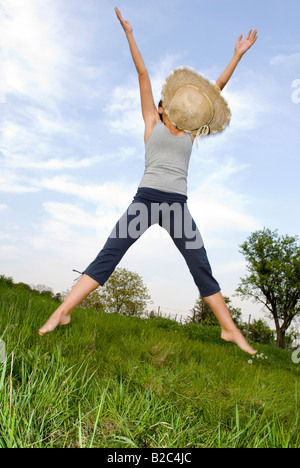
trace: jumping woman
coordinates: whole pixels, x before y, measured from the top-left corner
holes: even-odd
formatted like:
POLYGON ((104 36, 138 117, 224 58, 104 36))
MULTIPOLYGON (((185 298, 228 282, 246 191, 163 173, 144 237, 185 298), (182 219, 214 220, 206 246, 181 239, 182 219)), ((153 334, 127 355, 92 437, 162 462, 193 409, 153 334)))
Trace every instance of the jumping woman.
POLYGON ((119 9, 114 9, 126 35, 139 80, 142 113, 145 124, 145 171, 135 196, 130 206, 117 223, 103 248, 93 262, 89 265, 64 301, 39 331, 41 336, 53 331, 58 325, 66 325, 70 323, 72 312, 92 291, 104 285, 132 244, 153 224, 157 224, 166 229, 185 260, 201 296, 215 315, 221 327, 221 339, 232 342, 251 355, 257 354, 235 325, 222 295, 219 284, 213 276, 201 236, 187 206, 187 173, 194 140, 212 134, 223 131, 229 123, 231 114, 227 104, 221 95, 222 90, 228 82, 243 55, 257 41, 257 31, 250 31, 242 42, 242 34, 236 43, 233 57, 227 67, 214 84, 190 68, 179 68, 171 72, 163 86, 161 100, 157 109, 155 105, 148 72, 133 36, 133 29, 128 20, 123 20, 119 9))

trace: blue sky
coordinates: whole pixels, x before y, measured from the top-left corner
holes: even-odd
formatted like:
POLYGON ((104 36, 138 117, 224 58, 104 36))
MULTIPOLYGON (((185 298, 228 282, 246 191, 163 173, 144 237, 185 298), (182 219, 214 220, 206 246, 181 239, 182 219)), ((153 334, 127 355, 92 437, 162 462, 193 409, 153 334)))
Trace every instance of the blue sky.
MULTIPOLYGON (((125 36, 114 13, 115 3, 132 24, 135 36, 150 74, 155 100, 159 101, 162 84, 171 70, 179 65, 188 65, 216 80, 231 58, 236 40, 252 28, 257 28, 259 37, 255 45, 245 56, 223 93, 232 110, 232 123, 223 134, 201 140, 199 148, 195 145, 191 160, 188 183, 189 207, 202 233, 214 273, 225 295, 232 296, 241 277, 246 274, 245 263, 238 246, 255 230, 265 226, 290 236, 299 233, 299 180, 300 50, 299 23, 300 9, 299 0, 229 1, 173 0, 144 2, 120 0, 116 3, 105 0, 0 0, 0 224, 0 273, 31 284, 45 284, 59 292, 71 287, 76 276, 71 269, 84 270, 102 247, 114 224, 132 200, 144 171, 143 123, 140 111, 138 83, 125 36)), ((165 313, 187 314, 199 294, 183 260, 170 239, 157 227, 153 227, 127 253, 120 265, 139 273, 147 284, 155 307, 160 306, 165 313)), ((234 305, 242 307, 244 315, 263 316, 259 307, 232 297, 234 305)))

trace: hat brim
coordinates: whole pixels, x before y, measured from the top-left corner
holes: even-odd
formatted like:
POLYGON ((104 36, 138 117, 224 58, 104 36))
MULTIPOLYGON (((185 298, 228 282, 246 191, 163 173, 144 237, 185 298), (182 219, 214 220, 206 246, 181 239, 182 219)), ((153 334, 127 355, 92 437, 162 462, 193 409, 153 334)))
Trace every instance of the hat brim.
MULTIPOLYGON (((168 114, 170 104, 174 95, 178 89, 185 85, 191 85, 199 88, 208 96, 214 107, 214 116, 209 125, 210 134, 221 132, 226 128, 230 121, 231 117, 231 112, 226 101, 220 93, 220 90, 217 85, 202 74, 189 67, 178 67, 170 73, 163 85, 162 92, 162 106, 170 119, 172 121, 172 115, 168 114)), ((177 127, 186 132, 196 135, 199 129, 185 128, 181 128, 174 122, 171 122, 177 127)))

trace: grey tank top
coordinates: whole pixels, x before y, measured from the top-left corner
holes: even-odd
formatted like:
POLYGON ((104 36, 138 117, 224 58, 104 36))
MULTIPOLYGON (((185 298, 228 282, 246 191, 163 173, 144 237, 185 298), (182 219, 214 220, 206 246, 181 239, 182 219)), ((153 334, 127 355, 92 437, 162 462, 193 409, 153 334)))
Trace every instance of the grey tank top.
POLYGON ((161 120, 159 120, 154 128, 145 145, 145 171, 141 182, 139 188, 145 187, 160 190, 166 192, 180 193, 187 196, 187 182, 188 168, 193 144, 189 133, 181 136, 175 136, 170 133, 161 120))

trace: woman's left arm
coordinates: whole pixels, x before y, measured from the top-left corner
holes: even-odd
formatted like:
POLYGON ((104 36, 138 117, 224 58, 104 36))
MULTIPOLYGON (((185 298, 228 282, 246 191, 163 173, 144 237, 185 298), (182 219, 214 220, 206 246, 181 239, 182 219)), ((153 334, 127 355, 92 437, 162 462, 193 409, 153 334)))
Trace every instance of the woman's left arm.
POLYGON ((216 84, 221 90, 225 87, 241 59, 244 54, 251 48, 258 38, 257 33, 257 29, 252 32, 252 28, 248 34, 248 35, 244 41, 242 41, 242 33, 240 36, 235 46, 234 54, 230 62, 226 68, 220 76, 216 82, 216 84))
POLYGON ((126 34, 132 57, 134 63, 138 74, 141 100, 142 113, 145 124, 145 143, 159 119, 158 111, 155 105, 153 95, 151 83, 148 72, 141 54, 133 36, 133 29, 128 20, 123 20, 121 13, 117 7, 115 7, 115 11, 120 22, 126 34))

